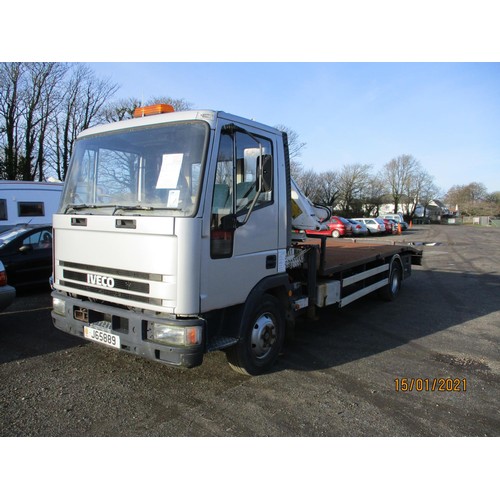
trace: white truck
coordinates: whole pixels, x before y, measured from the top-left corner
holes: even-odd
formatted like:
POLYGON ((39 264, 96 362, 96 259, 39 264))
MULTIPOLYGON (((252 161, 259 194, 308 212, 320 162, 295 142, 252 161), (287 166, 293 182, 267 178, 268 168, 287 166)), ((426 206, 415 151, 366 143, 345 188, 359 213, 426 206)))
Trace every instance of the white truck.
POLYGON ((297 316, 306 312, 314 318, 315 308, 336 304, 339 308, 378 289, 387 299, 394 299, 404 279, 410 275, 412 262, 419 265, 422 254, 415 247, 338 242, 332 247, 326 238, 305 241, 302 229, 322 227, 322 210, 312 206, 291 180, 286 134, 263 124, 222 112, 206 110, 175 112, 166 105, 136 109, 136 118, 82 131, 75 146, 59 212, 53 216, 54 250, 53 303, 52 317, 55 326, 64 331, 114 348, 174 366, 193 367, 201 364, 205 353, 223 349, 231 366, 238 372, 255 376, 270 369, 281 351, 286 333, 292 330, 297 316))
POLYGON ((0 182, 0 232, 4 231, 18 224, 25 224, 29 223, 38 224, 52 224, 52 215, 58 210, 63 187, 63 183, 57 182, 47 182, 13 181, 4 180, 0 182))

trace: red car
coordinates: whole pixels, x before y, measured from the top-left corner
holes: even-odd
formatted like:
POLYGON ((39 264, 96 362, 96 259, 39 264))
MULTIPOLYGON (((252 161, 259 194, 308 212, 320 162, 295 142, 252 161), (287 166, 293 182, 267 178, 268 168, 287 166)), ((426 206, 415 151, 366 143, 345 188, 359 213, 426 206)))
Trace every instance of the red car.
POLYGON ((330 236, 334 238, 337 238, 341 236, 350 236, 352 233, 352 227, 350 222, 345 219, 341 217, 336 216, 332 216, 327 223, 328 229, 319 231, 311 230, 307 230, 304 232, 308 235, 321 235, 330 236))
POLYGON ((384 218, 378 217, 380 218, 376 218, 377 221, 384 224, 385 228, 385 232, 388 234, 396 234, 397 232, 397 226, 395 231, 395 227, 394 222, 384 218))

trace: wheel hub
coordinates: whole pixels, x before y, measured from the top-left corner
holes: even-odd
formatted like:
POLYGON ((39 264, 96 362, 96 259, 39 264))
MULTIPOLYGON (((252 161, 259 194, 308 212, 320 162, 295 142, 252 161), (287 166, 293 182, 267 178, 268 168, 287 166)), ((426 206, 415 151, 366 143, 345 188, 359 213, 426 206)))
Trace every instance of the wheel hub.
POLYGON ((392 277, 391 286, 391 290, 393 294, 396 294, 398 292, 399 288, 399 277, 395 272, 392 277))
POLYGON ((277 339, 276 328, 273 318, 270 314, 263 314, 256 321, 252 330, 251 343, 251 347, 254 354, 257 358, 262 358, 268 355, 277 339))

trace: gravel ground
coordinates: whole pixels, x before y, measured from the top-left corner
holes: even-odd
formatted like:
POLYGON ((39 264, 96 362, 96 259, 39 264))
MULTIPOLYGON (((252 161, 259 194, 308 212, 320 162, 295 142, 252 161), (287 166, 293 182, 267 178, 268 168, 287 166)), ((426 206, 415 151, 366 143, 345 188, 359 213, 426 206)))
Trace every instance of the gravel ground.
POLYGON ((500 393, 499 316, 499 231, 477 227, 425 226, 389 239, 426 243, 424 264, 405 283, 397 302, 385 303, 372 296, 341 310, 323 310, 317 322, 300 322, 295 342, 288 346, 272 373, 251 379, 231 372, 222 353, 209 354, 201 367, 191 370, 178 370, 74 338, 53 329, 50 319, 50 298, 48 290, 21 294, 10 308, 0 314, 0 411, 0 435, 5 436, 498 436, 500 432, 498 397, 500 393), (456 379, 454 392, 439 379, 456 379), (414 386, 405 392, 405 381, 414 386))
MULTIPOLYGON (((404 284, 400 295, 394 303, 386 303, 370 296, 342 310, 323 310, 317 322, 300 322, 295 341, 287 347, 272 373, 254 378, 244 377, 230 370, 223 353, 208 354, 202 366, 192 370, 177 370, 69 336, 52 328, 50 317, 50 292, 45 289, 19 294, 14 304, 0 314, 0 437, 92 437, 97 436, 190 437, 349 437, 498 437, 500 433, 499 397, 500 393, 500 231, 488 227, 423 226, 384 239, 424 244, 424 262, 404 284), (455 379, 455 390, 446 387, 445 379, 455 379)), ((250 454, 254 442, 244 441, 250 454)), ((349 441, 348 450, 355 448, 356 441, 349 441)), ((479 440, 489 447, 491 440, 479 440)), ((227 453, 239 454, 230 447, 227 453)))

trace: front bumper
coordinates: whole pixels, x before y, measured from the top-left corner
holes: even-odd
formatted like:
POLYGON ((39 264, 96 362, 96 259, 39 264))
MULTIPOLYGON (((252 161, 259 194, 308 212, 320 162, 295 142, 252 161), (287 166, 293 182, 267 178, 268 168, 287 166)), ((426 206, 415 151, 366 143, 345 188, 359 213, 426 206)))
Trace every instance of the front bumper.
POLYGON ((120 337, 120 350, 169 365, 177 367, 191 368, 202 364, 204 354, 205 322, 201 319, 169 319, 168 323, 177 326, 201 326, 203 330, 201 345, 189 346, 179 346, 165 345, 148 339, 148 326, 151 322, 158 321, 158 317, 152 314, 145 314, 94 302, 72 298, 53 290, 52 297, 64 300, 65 304, 64 316, 52 311, 51 316, 55 327, 65 332, 78 337, 84 338, 84 327, 93 325, 104 320, 108 320, 111 328, 110 332, 120 337), (78 319, 75 318, 75 311, 78 311, 78 319))

